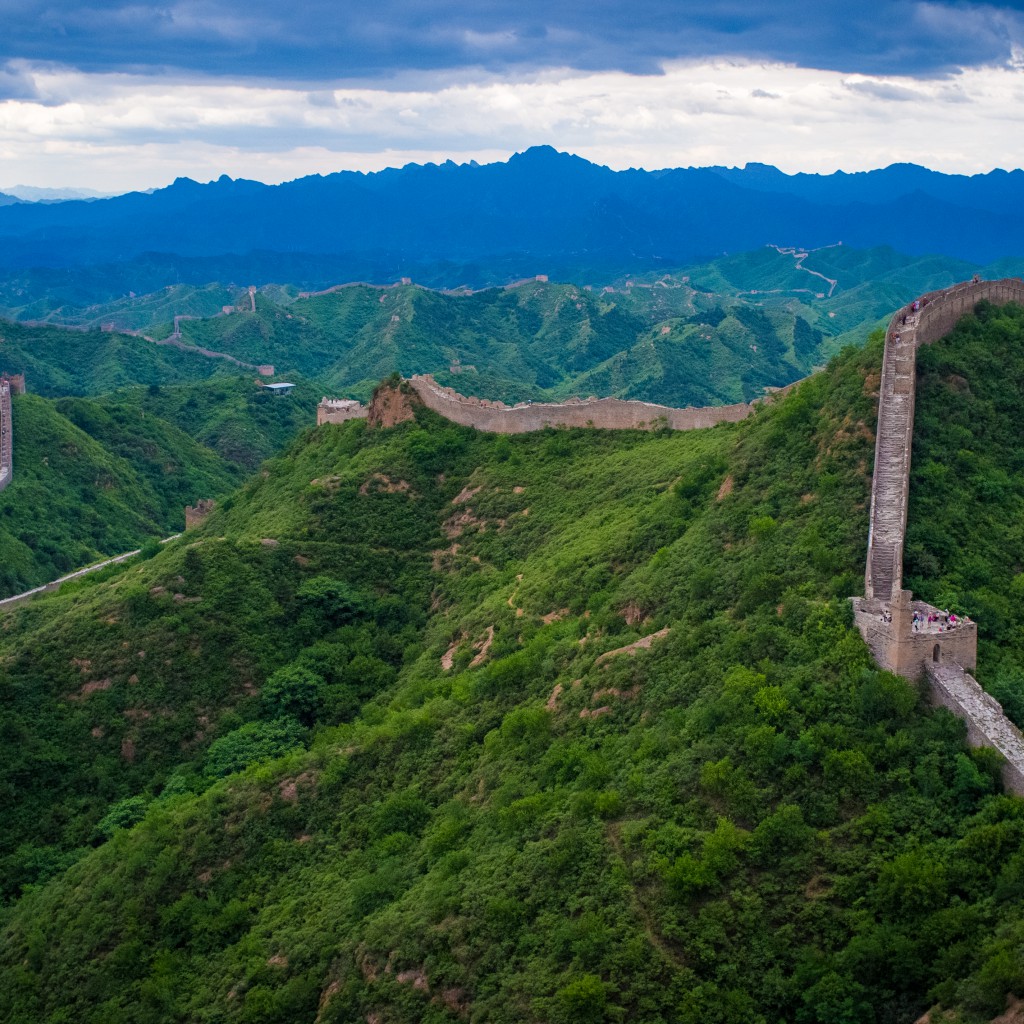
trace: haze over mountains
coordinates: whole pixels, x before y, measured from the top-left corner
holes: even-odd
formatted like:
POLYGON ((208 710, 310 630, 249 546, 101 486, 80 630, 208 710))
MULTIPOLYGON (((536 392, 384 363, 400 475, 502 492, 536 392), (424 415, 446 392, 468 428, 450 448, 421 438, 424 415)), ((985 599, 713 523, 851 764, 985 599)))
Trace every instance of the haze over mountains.
POLYGON ((769 244, 819 246, 840 241, 856 247, 887 245, 910 255, 937 254, 982 263, 1021 253, 1024 241, 1024 171, 997 171, 970 177, 943 174, 907 163, 860 174, 788 175, 766 165, 616 172, 542 145, 516 155, 505 163, 416 165, 369 174, 349 172, 307 177, 275 186, 224 177, 204 185, 182 177, 166 188, 88 202, 18 203, 0 207, 0 271, 48 266, 73 272, 84 265, 125 264, 160 254, 169 274, 194 284, 233 275, 316 287, 346 279, 389 281, 403 275, 440 286, 501 284, 520 276, 545 273, 579 281, 604 279, 625 271, 672 267, 769 244))

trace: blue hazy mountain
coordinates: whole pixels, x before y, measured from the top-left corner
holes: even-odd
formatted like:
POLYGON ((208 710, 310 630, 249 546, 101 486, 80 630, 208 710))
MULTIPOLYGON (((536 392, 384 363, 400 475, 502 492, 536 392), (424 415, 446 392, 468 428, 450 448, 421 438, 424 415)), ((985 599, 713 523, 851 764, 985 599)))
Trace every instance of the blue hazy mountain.
POLYGON ((912 256, 931 253, 983 263, 1024 253, 1024 173, 999 171, 969 177, 943 174, 905 163, 861 174, 788 175, 766 165, 614 171, 548 147, 535 147, 498 164, 416 164, 374 173, 349 172, 305 177, 276 186, 224 176, 204 185, 183 177, 164 189, 97 200, 0 206, 0 269, 8 273, 28 267, 70 268, 165 258, 189 280, 200 264, 206 281, 224 264, 242 273, 254 265, 264 279, 319 284, 317 267, 328 267, 327 281, 347 277, 389 281, 404 274, 452 285, 501 283, 524 273, 550 272, 565 277, 605 277, 625 270, 677 266, 769 244, 819 246, 840 240, 856 248, 889 245, 912 256))

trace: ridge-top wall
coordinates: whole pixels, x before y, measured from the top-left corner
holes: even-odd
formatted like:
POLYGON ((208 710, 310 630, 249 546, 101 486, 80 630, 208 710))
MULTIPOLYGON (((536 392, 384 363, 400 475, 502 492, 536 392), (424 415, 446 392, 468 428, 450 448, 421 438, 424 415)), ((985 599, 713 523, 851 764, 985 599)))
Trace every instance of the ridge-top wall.
POLYGON ((970 281, 927 294, 918 299, 916 312, 913 302, 895 311, 887 327, 880 388, 865 581, 866 598, 887 603, 896 599, 902 587, 902 567, 909 495, 909 482, 916 384, 916 350, 920 345, 933 343, 948 334, 965 314, 971 313, 979 302, 987 301, 1000 305, 1009 302, 1024 303, 1024 281, 1015 277, 996 281, 970 281))
MULTIPOLYGON (((566 401, 561 403, 523 403, 510 407, 501 402, 463 396, 452 389, 441 386, 429 375, 416 375, 408 380, 425 406, 456 423, 488 432, 508 434, 536 431, 550 426, 583 427, 610 429, 652 429, 662 426, 677 430, 699 429, 725 422, 737 422, 751 415, 757 403, 741 403, 733 405, 680 409, 639 401, 610 398, 566 401)), ((774 394, 782 394, 794 385, 790 385, 774 394)))
POLYGON ((11 404, 11 386, 8 380, 0 378, 0 491, 7 487, 13 477, 13 442, 11 404))

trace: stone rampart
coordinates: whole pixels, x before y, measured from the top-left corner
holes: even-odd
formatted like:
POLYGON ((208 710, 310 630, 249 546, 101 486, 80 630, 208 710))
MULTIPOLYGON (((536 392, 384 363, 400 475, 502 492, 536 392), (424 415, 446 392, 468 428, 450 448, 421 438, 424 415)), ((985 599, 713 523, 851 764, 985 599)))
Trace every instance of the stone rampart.
POLYGON ((7 378, 0 378, 0 492, 8 486, 13 476, 13 435, 11 405, 11 384, 7 378))
POLYGON ((978 684, 960 665, 928 662, 926 666, 932 703, 946 708, 966 723, 968 743, 974 747, 989 747, 998 751, 1004 758, 1002 769, 1003 783, 1006 790, 1020 796, 1024 796, 1024 736, 1005 716, 1002 706, 978 684))
POLYGON ((1016 277, 994 281, 970 281, 924 295, 894 312, 887 328, 880 391, 864 593, 870 598, 885 602, 892 600, 902 587, 902 567, 907 511, 916 383, 916 350, 920 345, 933 343, 950 332, 962 316, 972 312, 979 302, 989 301, 995 304, 1024 301, 1024 281, 1016 277))
POLYGON ((317 426, 327 423, 341 423, 349 420, 368 417, 368 408, 355 400, 345 399, 335 399, 324 397, 319 404, 317 410, 317 426))
MULTIPOLYGON (((737 422, 751 415, 757 403, 743 403, 726 406, 675 408, 639 401, 604 398, 572 399, 559 403, 520 403, 511 407, 501 402, 465 396, 439 384, 429 375, 417 375, 408 380, 424 405, 453 422, 487 432, 511 434, 535 431, 550 427, 584 427, 608 429, 654 429, 666 427, 676 430, 701 429, 725 422, 737 422)), ((790 385, 771 395, 769 401, 787 392, 795 385, 790 385)))
POLYGON ((962 619, 951 631, 942 617, 932 625, 926 619, 937 610, 921 602, 913 602, 911 592, 902 589, 902 567, 907 518, 916 382, 916 350, 945 336, 981 302, 1024 304, 1024 281, 1015 278, 984 282, 976 280, 924 295, 894 313, 886 333, 880 388, 864 596, 853 600, 855 622, 880 667, 914 680, 926 673, 930 683, 932 699, 966 722, 970 744, 996 748, 1006 760, 1003 771, 1005 789, 1024 797, 1024 739, 999 706, 965 670, 976 668, 977 629, 974 623, 962 619))

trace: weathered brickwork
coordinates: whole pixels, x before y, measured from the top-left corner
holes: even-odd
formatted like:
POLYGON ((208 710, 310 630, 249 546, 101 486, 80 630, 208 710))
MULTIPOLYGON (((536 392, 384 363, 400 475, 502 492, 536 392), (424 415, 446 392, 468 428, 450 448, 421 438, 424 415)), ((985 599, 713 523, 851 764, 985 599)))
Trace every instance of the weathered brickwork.
POLYGON ((889 323, 886 334, 880 389, 864 597, 853 599, 855 621, 879 666, 913 680, 926 673, 934 702, 946 707, 966 722, 971 745, 994 747, 1005 757, 1004 782, 1007 790, 1024 796, 1024 738, 1003 713, 1001 707, 966 670, 976 670, 977 626, 964 621, 951 630, 926 623, 928 614, 938 611, 921 602, 913 602, 911 593, 902 588, 902 568, 907 516, 916 383, 916 351, 920 345, 933 343, 948 334, 980 302, 1024 304, 1024 281, 1014 278, 988 282, 973 281, 928 294, 896 311, 889 323), (919 611, 926 622, 914 630, 913 611, 919 611))
POLYGON ((216 507, 216 501, 213 499, 201 499, 197 501, 195 506, 186 506, 184 510, 185 524, 186 531, 194 528, 202 524, 202 523, 216 507))
POLYGON ((359 418, 367 418, 368 408, 357 401, 348 399, 333 399, 324 397, 319 404, 317 410, 317 426, 327 423, 340 423, 359 418))
POLYGON ((23 374, 4 375, 0 375, 0 491, 6 488, 13 478, 13 424, 11 406, 11 395, 25 393, 25 378, 23 374))
MULTIPOLYGON (((570 399, 560 403, 521 403, 510 407, 501 402, 464 396, 449 388, 440 386, 431 375, 417 375, 408 380, 425 406, 454 422, 486 432, 509 434, 535 431, 550 427, 585 427, 609 429, 655 429, 666 427, 677 430, 701 429, 725 422, 737 422, 751 415, 757 403, 741 403, 732 405, 695 408, 674 408, 646 402, 608 398, 570 399)), ((775 398, 789 391, 795 385, 790 385, 770 396, 775 398)))
POLYGON ((11 407, 11 385, 7 378, 0 378, 0 492, 8 486, 13 476, 13 437, 11 407))

